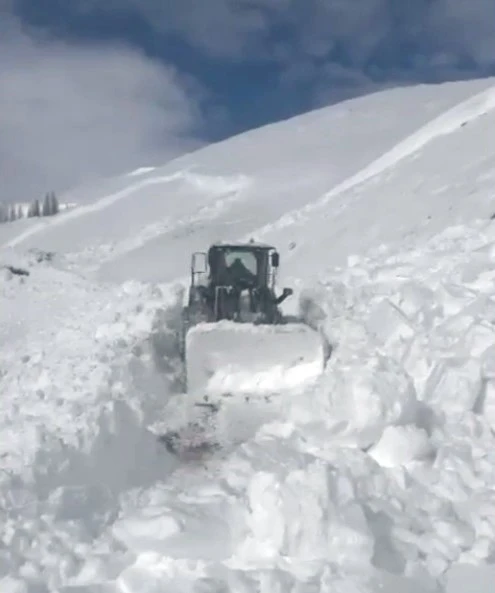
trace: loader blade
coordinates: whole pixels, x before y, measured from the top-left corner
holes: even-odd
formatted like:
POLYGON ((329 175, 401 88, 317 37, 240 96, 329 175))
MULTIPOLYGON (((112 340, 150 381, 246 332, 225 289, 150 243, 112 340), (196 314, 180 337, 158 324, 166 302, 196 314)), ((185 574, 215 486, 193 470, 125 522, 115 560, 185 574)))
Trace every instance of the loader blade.
POLYGON ((248 323, 236 323, 229 321, 222 321, 217 323, 201 323, 193 327, 186 336, 186 356, 187 390, 190 397, 198 404, 216 405, 226 398, 243 395, 252 400, 264 400, 268 395, 303 386, 313 381, 322 373, 325 362, 325 348, 320 334, 302 323, 294 323, 275 325, 255 325, 248 323))

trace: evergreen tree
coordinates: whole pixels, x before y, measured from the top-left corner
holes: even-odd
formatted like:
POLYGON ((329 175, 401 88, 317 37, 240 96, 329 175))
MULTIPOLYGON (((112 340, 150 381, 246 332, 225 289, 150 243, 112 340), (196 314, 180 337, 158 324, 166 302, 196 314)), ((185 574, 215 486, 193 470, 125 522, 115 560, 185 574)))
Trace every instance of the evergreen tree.
POLYGON ((41 215, 45 217, 46 216, 50 216, 51 214, 51 202, 50 193, 47 193, 44 198, 42 208, 41 215))
POLYGON ((31 204, 29 208, 28 215, 28 217, 39 217, 41 213, 40 210, 40 203, 38 199, 35 199, 31 204))
POLYGON ((51 215, 55 215, 59 213, 59 204, 58 199, 55 193, 56 192, 51 192, 50 200, 51 210, 51 215))

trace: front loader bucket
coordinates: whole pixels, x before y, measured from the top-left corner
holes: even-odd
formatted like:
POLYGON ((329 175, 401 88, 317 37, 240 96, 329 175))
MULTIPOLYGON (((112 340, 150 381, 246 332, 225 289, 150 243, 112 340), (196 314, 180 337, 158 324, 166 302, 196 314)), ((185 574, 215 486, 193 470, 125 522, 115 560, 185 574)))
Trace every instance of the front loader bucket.
POLYGON ((201 323, 193 327, 186 336, 186 356, 187 390, 190 396, 201 401, 207 400, 211 402, 232 394, 249 396, 251 399, 262 398, 269 394, 300 387, 314 380, 322 373, 325 362, 325 349, 320 334, 302 323, 294 323, 275 325, 255 325, 248 323, 236 323, 229 321, 223 321, 216 323, 201 323))
POLYGON ((259 325, 223 321, 216 323, 201 323, 191 328, 186 337, 186 361, 187 383, 186 405, 189 421, 203 429, 206 434, 213 434, 230 442, 241 442, 253 434, 264 423, 280 416, 283 395, 314 383, 323 371, 326 360, 324 342, 320 334, 302 323, 295 323, 275 325, 259 325))

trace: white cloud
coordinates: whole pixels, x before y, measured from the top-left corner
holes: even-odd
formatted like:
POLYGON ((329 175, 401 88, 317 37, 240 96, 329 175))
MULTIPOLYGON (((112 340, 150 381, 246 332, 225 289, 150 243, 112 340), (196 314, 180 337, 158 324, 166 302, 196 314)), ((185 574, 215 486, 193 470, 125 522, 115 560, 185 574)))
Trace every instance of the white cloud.
POLYGON ((34 40, 21 31, 12 20, 2 19, 0 33, 0 200, 28 200, 50 189, 64 188, 101 175, 109 175, 166 159, 198 145, 192 135, 200 121, 194 100, 186 85, 171 68, 165 67, 128 48, 84 46, 44 40, 34 40))

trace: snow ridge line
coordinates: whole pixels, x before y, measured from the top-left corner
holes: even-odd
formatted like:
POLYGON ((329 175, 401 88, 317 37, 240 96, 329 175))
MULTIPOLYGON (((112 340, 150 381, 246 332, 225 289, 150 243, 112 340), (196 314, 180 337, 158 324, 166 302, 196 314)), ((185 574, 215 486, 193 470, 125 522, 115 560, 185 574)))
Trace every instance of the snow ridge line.
POLYGON ((182 171, 168 176, 153 178, 142 180, 124 189, 109 195, 91 204, 80 206, 68 213, 56 218, 45 224, 34 225, 19 235, 7 242, 3 247, 13 247, 21 243, 27 238, 46 228, 60 225, 65 223, 70 220, 84 216, 90 213, 102 210, 123 198, 146 186, 173 181, 182 176, 182 171))
POLYGON ((286 213, 277 222, 266 225, 257 231, 256 235, 260 237, 274 231, 282 229, 295 223, 304 221, 309 214, 323 208, 335 197, 359 185, 384 172, 437 138, 454 132, 458 127, 476 119, 490 111, 495 109, 495 84, 489 88, 482 91, 459 103, 433 119, 366 166, 355 174, 341 182, 316 201, 286 213))
MULTIPOLYGON (((224 209, 242 199, 243 195, 243 188, 239 182, 237 189, 233 186, 226 194, 222 194, 217 198, 198 209, 195 214, 191 214, 175 220, 169 217, 149 224, 144 227, 130 240, 126 239, 114 245, 110 256, 101 258, 99 265, 102 265, 142 247, 147 243, 170 233, 187 232, 188 228, 206 223, 210 223, 218 219, 224 209)), ((227 225, 231 222, 227 221, 222 224, 227 225)), ((193 183, 198 183, 194 179, 193 183)), ((249 183, 247 180, 245 186, 249 183)))
POLYGON ((143 179, 131 185, 112 194, 108 195, 93 203, 79 207, 50 221, 46 221, 33 226, 4 244, 3 247, 14 247, 31 236, 47 228, 64 224, 68 221, 91 213, 100 211, 123 199, 147 186, 165 184, 182 178, 200 191, 213 185, 214 191, 239 191, 248 185, 249 179, 244 176, 234 176, 228 177, 205 175, 193 173, 186 169, 167 175, 143 179), (220 178, 223 182, 223 186, 214 183, 220 178))

